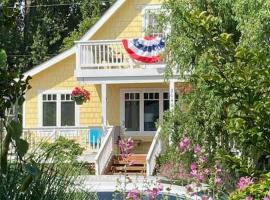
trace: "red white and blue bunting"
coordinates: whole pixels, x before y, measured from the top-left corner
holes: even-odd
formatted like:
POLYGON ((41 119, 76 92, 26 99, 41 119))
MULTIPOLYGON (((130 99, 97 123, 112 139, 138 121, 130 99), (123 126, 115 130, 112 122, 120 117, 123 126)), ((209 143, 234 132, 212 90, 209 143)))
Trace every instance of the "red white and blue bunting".
POLYGON ((123 45, 129 55, 134 59, 141 62, 148 63, 156 63, 161 61, 161 53, 164 52, 165 48, 165 41, 163 38, 159 37, 146 37, 143 39, 126 39, 122 40, 123 45))

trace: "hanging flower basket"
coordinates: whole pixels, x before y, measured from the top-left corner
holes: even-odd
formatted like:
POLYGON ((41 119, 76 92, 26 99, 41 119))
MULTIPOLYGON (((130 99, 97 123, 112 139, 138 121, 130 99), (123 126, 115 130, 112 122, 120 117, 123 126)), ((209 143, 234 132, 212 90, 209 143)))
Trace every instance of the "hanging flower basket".
POLYGON ((83 88, 79 87, 75 87, 72 92, 71 95, 71 99, 74 100, 77 105, 81 105, 86 102, 90 100, 90 93, 86 90, 83 88))

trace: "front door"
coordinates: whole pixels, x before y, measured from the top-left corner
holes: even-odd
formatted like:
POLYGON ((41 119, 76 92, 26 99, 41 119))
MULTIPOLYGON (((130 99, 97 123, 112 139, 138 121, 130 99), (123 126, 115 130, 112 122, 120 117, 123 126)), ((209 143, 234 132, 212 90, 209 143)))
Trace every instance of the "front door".
POLYGON ((121 106, 122 110, 121 115, 121 119, 125 128, 127 133, 156 133, 156 122, 162 118, 165 110, 169 109, 169 93, 165 90, 148 90, 128 91, 122 91, 121 106))

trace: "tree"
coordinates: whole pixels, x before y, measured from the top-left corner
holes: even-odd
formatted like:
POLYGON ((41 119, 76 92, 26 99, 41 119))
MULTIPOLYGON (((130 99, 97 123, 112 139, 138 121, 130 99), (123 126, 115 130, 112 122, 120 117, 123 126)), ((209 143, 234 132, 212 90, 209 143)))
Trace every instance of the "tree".
MULTIPOLYGON (((176 66, 181 72, 182 78, 185 71, 192 70, 192 74, 189 80, 192 84, 193 90, 190 94, 184 95, 180 103, 181 107, 176 108, 176 114, 168 120, 168 124, 174 124, 175 128, 171 132, 175 146, 183 135, 188 135, 200 143, 207 144, 210 154, 214 155, 217 149, 225 149, 231 156, 236 150, 240 151, 241 159, 250 166, 255 167, 261 157, 270 154, 270 125, 269 121, 270 115, 270 99, 269 95, 270 83, 269 79, 270 75, 269 19, 270 15, 269 1, 222 0, 206 1, 197 0, 193 1, 185 0, 166 0, 164 6, 172 15, 164 15, 165 20, 169 21, 171 25, 171 34, 168 39, 167 48, 170 56, 169 61, 169 71, 176 66)), ((165 122, 165 128, 169 129, 165 122)))

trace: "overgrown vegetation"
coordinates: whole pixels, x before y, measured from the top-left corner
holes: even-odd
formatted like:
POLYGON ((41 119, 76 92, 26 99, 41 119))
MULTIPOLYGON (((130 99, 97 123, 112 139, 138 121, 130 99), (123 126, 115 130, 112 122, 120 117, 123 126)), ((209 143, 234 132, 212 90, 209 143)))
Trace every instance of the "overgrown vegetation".
MULTIPOLYGON (((186 136, 192 139, 193 143, 202 145, 209 157, 209 162, 213 163, 217 160, 223 163, 232 174, 236 180, 242 176, 250 176, 256 178, 269 171, 267 164, 270 153, 270 99, 269 95, 270 89, 270 66, 269 27, 270 6, 269 1, 217 0, 210 1, 166 0, 164 4, 165 9, 170 10, 171 15, 164 15, 165 20, 171 23, 171 34, 168 38, 167 49, 170 55, 168 73, 177 68, 181 74, 181 79, 186 78, 183 73, 189 71, 191 75, 188 80, 192 86, 192 92, 182 96, 174 113, 168 113, 163 128, 164 136, 169 134, 175 148, 179 145, 180 139, 186 136)), ((174 152, 179 155, 178 150, 174 152)), ((190 159, 190 163, 194 160, 190 159)))

